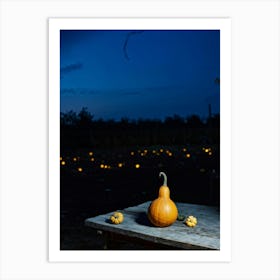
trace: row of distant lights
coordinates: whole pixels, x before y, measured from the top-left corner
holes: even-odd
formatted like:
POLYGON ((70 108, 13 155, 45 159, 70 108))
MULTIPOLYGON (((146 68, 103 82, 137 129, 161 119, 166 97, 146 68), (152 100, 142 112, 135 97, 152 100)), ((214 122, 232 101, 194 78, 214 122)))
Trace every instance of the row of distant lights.
MULTIPOLYGON (((98 166, 102 169, 111 169, 112 167, 111 165, 103 164, 103 163, 98 166)), ((60 156, 61 165, 64 166, 66 165, 66 161, 61 157, 60 156)), ((124 165, 124 163, 118 163, 117 166, 118 168, 122 168, 124 165)), ((140 164, 138 163, 133 166, 137 169, 141 168, 140 167, 140 164)), ((81 172, 84 170, 80 167, 76 169, 80 172, 81 172)), ((73 159, 74 162, 77 162, 79 158, 75 157, 73 159)), ((94 161, 94 158, 89 159, 92 161, 94 161)))
MULTIPOLYGON (((152 150, 152 154, 155 155, 159 156, 165 153, 167 155, 170 157, 174 156, 173 155, 172 152, 168 150, 160 149, 159 151, 155 150, 152 150)), ((148 149, 147 151, 146 149, 142 151, 140 150, 137 151, 140 156, 146 156, 148 153, 148 149)), ((136 155, 136 152, 132 151, 133 152, 130 152, 131 157, 132 156, 136 155)), ((185 156, 188 158, 192 157, 191 156, 188 152, 185 156)), ((187 152, 187 149, 185 148, 183 148, 183 152, 187 152)))
MULTIPOLYGON (((104 164, 100 164, 100 168, 103 169, 110 169, 113 167, 110 165, 104 164)), ((118 168, 122 168, 124 165, 124 163, 119 163, 117 164, 118 168)), ((62 166, 66 165, 66 162, 60 158, 61 162, 61 165, 64 165, 62 166)), ((140 168, 140 164, 136 163, 138 164, 135 164, 135 168, 137 169, 140 168)), ((82 168, 78 168, 78 171, 82 171, 82 168)), ((77 159, 76 160, 73 159, 75 162, 77 159)))
MULTIPOLYGON (((158 156, 165 153, 169 156, 172 157, 173 153, 168 150, 160 149, 159 151, 153 150, 152 149, 152 154, 154 154, 158 156)), ((207 148, 203 147, 202 150, 210 156, 212 155, 212 151, 211 148, 207 148)), ((148 154, 148 150, 146 149, 143 151, 139 150, 137 151, 141 156, 145 156, 148 154)), ((102 163, 100 166, 101 169, 110 169, 112 168, 111 165, 107 165, 102 163)), ((88 152, 89 156, 91 156, 90 160, 90 161, 94 162, 95 160, 92 156, 93 156, 93 152, 88 152)), ((67 164, 66 163, 61 156, 60 159, 60 161, 62 166, 64 166, 67 164)), ((138 169, 141 167, 139 163, 138 163, 133 166, 137 169, 138 169)), ((124 165, 124 163, 118 163, 118 168, 122 168, 124 165)), ((80 173, 81 172, 83 171, 82 167, 78 167, 77 169, 80 173)), ((78 157, 74 157, 72 161, 76 162, 78 161, 78 157)), ((190 158, 191 157, 190 153, 186 153, 186 158, 190 158)), ((133 156, 137 153, 133 151, 129 153, 131 154, 129 155, 133 156)), ((183 152, 187 152, 187 149, 185 148, 182 149, 183 152)))
MULTIPOLYGON (((100 168, 103 169, 110 169, 113 167, 110 165, 104 164, 100 164, 100 168)), ((138 163, 133 166, 137 169, 139 169, 140 168, 140 164, 138 163)), ((121 168, 125 165, 122 163, 118 163, 118 168, 121 168)), ((83 169, 82 167, 78 167, 77 169, 80 173, 81 171, 82 173, 83 169)), ((66 162, 62 160, 61 161, 61 165, 64 165, 62 166, 66 165, 66 162)))

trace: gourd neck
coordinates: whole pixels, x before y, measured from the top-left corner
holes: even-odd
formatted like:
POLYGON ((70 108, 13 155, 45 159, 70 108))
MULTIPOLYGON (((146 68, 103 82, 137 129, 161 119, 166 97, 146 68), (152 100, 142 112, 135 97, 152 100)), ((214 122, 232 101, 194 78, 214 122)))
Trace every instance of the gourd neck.
POLYGON ((162 198, 168 198, 169 200, 170 196, 170 191, 168 187, 169 186, 164 186, 164 185, 160 187, 159 192, 159 197, 162 198))
POLYGON ((159 192, 159 197, 168 198, 170 198, 170 191, 167 185, 167 177, 165 173, 164 172, 160 172, 159 174, 160 178, 162 175, 164 179, 163 185, 160 187, 159 192))

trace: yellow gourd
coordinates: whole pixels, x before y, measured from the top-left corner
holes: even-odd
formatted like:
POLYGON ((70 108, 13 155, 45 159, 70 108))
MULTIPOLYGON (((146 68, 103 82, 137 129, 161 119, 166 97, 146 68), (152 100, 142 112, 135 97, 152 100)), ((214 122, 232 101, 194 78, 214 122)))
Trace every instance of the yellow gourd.
POLYGON ((197 221, 196 217, 192 216, 188 216, 188 217, 185 222, 187 226, 191 227, 195 227, 197 225, 197 221))
POLYGON ((120 212, 114 212, 112 216, 111 215, 110 219, 113 224, 119 224, 123 222, 124 218, 123 214, 120 212))
POLYGON ((164 182, 162 186, 161 186, 159 190, 159 194, 158 198, 153 201, 150 205, 148 209, 148 217, 151 223, 156 226, 161 227, 165 227, 169 226, 175 222, 178 216, 178 212, 177 208, 175 204, 170 198, 170 191, 168 186, 167 185, 167 177, 165 173, 160 171, 159 176, 164 176, 164 182))

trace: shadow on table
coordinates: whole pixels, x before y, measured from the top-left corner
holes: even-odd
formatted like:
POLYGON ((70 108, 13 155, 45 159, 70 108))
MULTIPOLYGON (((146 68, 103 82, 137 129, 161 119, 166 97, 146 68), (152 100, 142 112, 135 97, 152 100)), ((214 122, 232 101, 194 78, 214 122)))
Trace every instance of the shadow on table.
MULTIPOLYGON (((149 220, 147 216, 147 213, 144 211, 136 214, 138 215, 135 217, 135 221, 137 224, 146 226, 150 227, 154 227, 149 220)), ((111 221, 108 217, 105 221, 106 223, 111 224, 113 223, 111 221)))
POLYGON ((138 213, 138 215, 135 220, 135 222, 141 225, 149 226, 150 227, 154 227, 149 220, 147 216, 147 213, 143 211, 143 212, 138 213))

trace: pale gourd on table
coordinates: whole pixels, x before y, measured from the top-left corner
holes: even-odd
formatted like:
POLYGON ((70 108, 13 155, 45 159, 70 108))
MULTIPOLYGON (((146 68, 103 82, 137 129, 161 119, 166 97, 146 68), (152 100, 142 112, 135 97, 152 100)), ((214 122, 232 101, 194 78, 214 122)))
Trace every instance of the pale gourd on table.
POLYGON ((185 222, 187 226, 191 227, 195 227, 197 224, 197 218, 193 216, 188 216, 188 217, 185 222))
POLYGON ((110 219, 113 224, 119 224, 123 222, 124 218, 123 214, 120 212, 114 212, 112 216, 111 215, 110 219))

